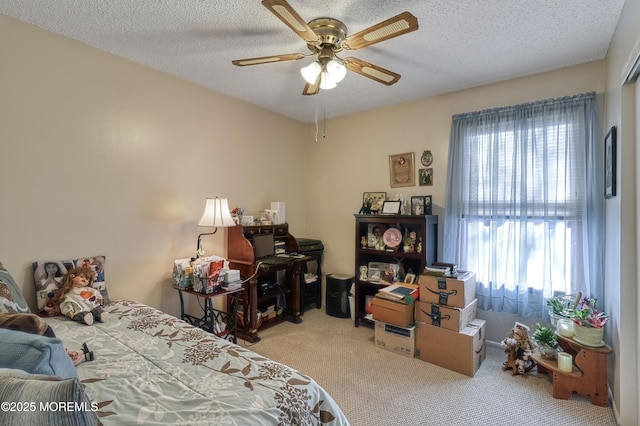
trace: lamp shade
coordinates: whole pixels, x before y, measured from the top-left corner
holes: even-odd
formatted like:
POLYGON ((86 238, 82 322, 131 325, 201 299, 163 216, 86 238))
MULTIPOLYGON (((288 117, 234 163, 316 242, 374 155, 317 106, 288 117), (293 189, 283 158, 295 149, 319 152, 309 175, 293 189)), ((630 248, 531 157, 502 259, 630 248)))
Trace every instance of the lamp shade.
POLYGON ((322 69, 322 66, 316 60, 314 62, 307 66, 301 69, 301 73, 306 82, 310 84, 315 84, 316 80, 322 69))
POLYGON ((336 87, 338 83, 344 79, 347 69, 343 64, 332 58, 323 65, 318 60, 301 69, 301 73, 306 82, 310 84, 315 84, 319 75, 321 74, 320 89, 331 89, 336 87))
POLYGON ((227 198, 217 198, 207 198, 206 201, 205 209, 197 226, 218 227, 230 227, 236 225, 230 213, 227 198))
POLYGON ((344 79, 347 70, 345 66, 339 62, 333 59, 326 64, 326 69, 330 76, 332 80, 336 83, 338 83, 344 79))
POLYGON ((337 84, 331 77, 331 76, 328 71, 322 71, 321 76, 320 88, 323 89, 331 89, 336 88, 337 84))

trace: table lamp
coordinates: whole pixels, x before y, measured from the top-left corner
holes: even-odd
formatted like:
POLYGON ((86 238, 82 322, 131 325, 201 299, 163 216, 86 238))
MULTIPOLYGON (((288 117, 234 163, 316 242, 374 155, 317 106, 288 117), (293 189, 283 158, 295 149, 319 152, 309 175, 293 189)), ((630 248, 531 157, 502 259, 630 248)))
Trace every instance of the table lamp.
POLYGON ((216 233, 218 227, 229 227, 237 225, 230 214, 230 212, 227 198, 207 198, 204 211, 197 226, 208 227, 215 227, 213 232, 199 234, 197 244, 197 257, 203 256, 204 252, 201 247, 201 238, 205 235, 212 235, 216 233))

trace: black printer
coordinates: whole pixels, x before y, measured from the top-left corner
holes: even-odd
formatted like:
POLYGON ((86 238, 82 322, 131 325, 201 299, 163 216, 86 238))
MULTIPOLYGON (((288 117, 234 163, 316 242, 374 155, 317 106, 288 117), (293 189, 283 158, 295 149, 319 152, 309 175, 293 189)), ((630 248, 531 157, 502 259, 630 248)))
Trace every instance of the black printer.
POLYGON ((304 254, 308 255, 308 253, 319 251, 323 251, 324 247, 322 241, 317 239, 297 238, 298 246, 299 246, 300 254, 304 254))

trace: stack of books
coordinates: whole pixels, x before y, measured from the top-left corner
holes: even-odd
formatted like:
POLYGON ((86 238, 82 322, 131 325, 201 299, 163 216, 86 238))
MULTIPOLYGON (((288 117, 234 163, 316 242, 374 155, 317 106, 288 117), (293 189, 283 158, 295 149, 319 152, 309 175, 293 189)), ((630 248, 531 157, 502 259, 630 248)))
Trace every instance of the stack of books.
POLYGON ((231 269, 232 270, 226 270, 224 276, 222 286, 223 290, 234 290, 242 287, 242 281, 240 275, 240 271, 231 269))
POLYGON ((240 280, 233 280, 235 281, 227 282, 223 282, 222 287, 222 289, 227 290, 233 290, 238 289, 242 287, 242 281, 240 280))
POLYGON ((274 243, 274 252, 276 255, 279 254, 285 254, 286 252, 286 245, 285 241, 277 240, 274 243))
POLYGON ((406 304, 409 305, 415 303, 413 302, 419 298, 419 286, 417 285, 405 283, 396 283, 380 289, 375 296, 385 299, 406 304))
POLYGON ((446 267, 425 267, 424 273, 428 275, 437 276, 448 276, 450 273, 450 268, 446 267))
POLYGON ((437 276, 457 276, 458 272, 457 269, 457 265, 449 263, 439 262, 434 262, 430 267, 425 267, 424 273, 428 275, 437 276))

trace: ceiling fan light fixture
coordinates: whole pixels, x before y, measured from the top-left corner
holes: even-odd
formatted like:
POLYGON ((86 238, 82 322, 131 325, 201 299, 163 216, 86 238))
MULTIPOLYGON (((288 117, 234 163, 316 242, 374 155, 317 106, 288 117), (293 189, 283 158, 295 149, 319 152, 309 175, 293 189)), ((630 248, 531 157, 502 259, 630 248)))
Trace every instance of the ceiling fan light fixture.
POLYGON ((328 61, 320 59, 301 69, 301 74, 307 83, 312 84, 316 84, 319 75, 320 77, 320 88, 326 90, 335 88, 339 82, 343 80, 346 74, 347 70, 345 66, 336 60, 332 59, 328 61), (326 63, 323 66, 321 62, 326 63))
POLYGON ((255 65, 272 62, 297 60, 315 55, 316 60, 300 70, 306 84, 302 92, 303 95, 316 95, 323 89, 333 89, 345 76, 347 71, 352 71, 382 84, 391 85, 397 82, 401 75, 353 57, 341 59, 335 55, 346 50, 357 50, 419 29, 418 19, 409 12, 403 12, 349 36, 345 24, 337 19, 326 17, 317 18, 307 22, 302 18, 286 0, 262 0, 261 4, 305 41, 311 53, 307 54, 298 53, 234 60, 232 64, 238 66, 255 65))
POLYGON ((322 72, 322 67, 319 62, 315 61, 308 66, 301 68, 301 74, 307 83, 311 84, 315 84, 317 80, 318 76, 322 72))
POLYGON ((334 59, 332 59, 327 63, 326 68, 327 72, 331 77, 331 78, 336 84, 343 80, 346 75, 347 70, 345 66, 334 59))
POLYGON ((320 89, 328 90, 337 87, 337 82, 334 80, 329 72, 325 70, 323 70, 321 76, 320 89))

